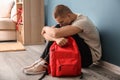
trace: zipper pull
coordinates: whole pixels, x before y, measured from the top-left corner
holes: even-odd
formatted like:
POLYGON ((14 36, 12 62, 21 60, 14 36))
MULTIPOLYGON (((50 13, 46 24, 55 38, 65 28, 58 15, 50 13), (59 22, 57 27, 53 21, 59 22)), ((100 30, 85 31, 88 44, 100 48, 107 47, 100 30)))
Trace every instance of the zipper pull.
POLYGON ((59 66, 59 71, 61 71, 62 65, 59 66))

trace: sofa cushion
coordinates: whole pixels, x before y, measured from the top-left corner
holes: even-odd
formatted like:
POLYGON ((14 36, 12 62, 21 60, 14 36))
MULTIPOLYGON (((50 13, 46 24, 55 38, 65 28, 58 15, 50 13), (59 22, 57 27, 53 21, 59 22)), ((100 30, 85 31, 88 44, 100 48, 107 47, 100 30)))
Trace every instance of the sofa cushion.
POLYGON ((11 19, 7 18, 0 18, 0 30, 3 29, 16 29, 16 25, 11 19))
POLYGON ((14 0, 0 0, 0 17, 5 18, 9 18, 11 15, 11 11, 15 3, 14 0))

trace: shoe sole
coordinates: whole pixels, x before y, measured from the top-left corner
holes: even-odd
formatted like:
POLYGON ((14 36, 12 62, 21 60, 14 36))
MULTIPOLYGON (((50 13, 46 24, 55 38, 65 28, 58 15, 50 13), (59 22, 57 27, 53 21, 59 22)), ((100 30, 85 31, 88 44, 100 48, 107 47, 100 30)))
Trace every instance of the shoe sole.
POLYGON ((35 75, 40 74, 45 72, 46 71, 36 72, 31 72, 23 71, 23 73, 25 73, 27 75, 35 75))

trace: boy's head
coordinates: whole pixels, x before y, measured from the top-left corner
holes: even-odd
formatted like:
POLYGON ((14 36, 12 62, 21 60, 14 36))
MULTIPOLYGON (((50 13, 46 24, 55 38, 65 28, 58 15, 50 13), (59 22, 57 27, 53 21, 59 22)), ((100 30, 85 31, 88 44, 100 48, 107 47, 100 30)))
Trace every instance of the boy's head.
POLYGON ((61 26, 70 25, 73 19, 72 15, 73 16, 74 15, 70 8, 66 7, 68 6, 62 5, 57 5, 55 8, 54 13, 54 17, 55 19, 61 26))
POLYGON ((54 14, 54 18, 61 17, 65 17, 68 13, 72 13, 72 12, 67 6, 63 5, 58 5, 55 7, 54 14))

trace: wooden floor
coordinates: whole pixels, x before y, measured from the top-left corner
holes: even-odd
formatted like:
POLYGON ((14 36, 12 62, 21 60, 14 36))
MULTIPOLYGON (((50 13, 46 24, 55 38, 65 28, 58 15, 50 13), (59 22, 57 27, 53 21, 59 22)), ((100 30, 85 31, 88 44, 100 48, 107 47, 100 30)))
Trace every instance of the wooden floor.
MULTIPOLYGON (((26 46, 26 51, 10 52, 0 52, 0 80, 38 80, 41 75, 25 75, 22 71, 23 67, 24 67, 31 64, 32 63, 36 60, 38 59, 42 52, 44 48, 44 45, 35 45, 33 46, 26 46)), ((84 75, 83 79, 80 79, 83 80, 120 80, 120 75, 118 75, 107 70, 102 68, 99 66, 96 65, 86 69, 82 69, 82 71, 84 74, 84 75)), ((48 76, 47 76, 43 79, 45 80, 81 80, 79 79, 79 77, 71 77, 59 78, 48 76)))

